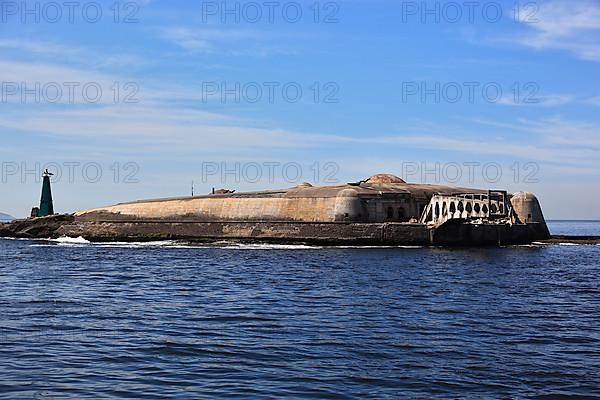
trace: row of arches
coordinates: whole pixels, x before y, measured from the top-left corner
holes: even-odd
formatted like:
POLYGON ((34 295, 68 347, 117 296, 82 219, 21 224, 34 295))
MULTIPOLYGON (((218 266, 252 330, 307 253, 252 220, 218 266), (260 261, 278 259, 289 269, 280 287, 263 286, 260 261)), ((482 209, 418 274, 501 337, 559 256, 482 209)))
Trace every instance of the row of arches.
POLYGON ((492 215, 500 214, 504 213, 504 203, 497 201, 490 201, 482 197, 481 199, 457 197, 453 196, 434 196, 431 201, 428 207, 427 213, 424 217, 426 223, 440 224, 450 219, 488 218, 492 215))

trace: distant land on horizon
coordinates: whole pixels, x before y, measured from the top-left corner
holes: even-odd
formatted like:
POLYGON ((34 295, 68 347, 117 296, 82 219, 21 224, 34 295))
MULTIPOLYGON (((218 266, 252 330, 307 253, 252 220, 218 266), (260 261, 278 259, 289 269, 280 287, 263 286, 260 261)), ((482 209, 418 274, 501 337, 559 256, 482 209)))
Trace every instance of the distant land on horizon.
POLYGON ((15 219, 15 218, 8 214, 2 213, 0 213, 0 222, 9 222, 15 219))

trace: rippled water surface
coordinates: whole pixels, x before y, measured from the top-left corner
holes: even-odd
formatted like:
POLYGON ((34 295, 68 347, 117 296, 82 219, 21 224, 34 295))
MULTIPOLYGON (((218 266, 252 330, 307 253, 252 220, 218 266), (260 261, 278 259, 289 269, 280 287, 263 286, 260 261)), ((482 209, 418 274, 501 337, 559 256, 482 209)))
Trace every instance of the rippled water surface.
POLYGON ((242 398, 246 399, 311 398, 383 399, 408 398, 592 398, 600 394, 600 246, 537 246, 484 249, 391 248, 372 249, 247 246, 190 247, 165 243, 146 245, 106 245, 0 240, 0 398, 77 399, 124 398, 242 398))
POLYGON ((550 230, 553 235, 562 235, 585 236, 600 236, 600 221, 594 220, 549 220, 547 223, 550 230))

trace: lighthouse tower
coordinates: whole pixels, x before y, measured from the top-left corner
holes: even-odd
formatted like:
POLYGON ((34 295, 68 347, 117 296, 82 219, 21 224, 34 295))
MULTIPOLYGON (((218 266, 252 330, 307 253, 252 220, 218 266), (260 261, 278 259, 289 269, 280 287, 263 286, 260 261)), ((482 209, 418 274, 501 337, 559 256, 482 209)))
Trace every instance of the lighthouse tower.
POLYGON ((54 211, 52 195, 50 178, 53 174, 46 169, 43 175, 43 181, 41 197, 39 210, 38 217, 43 217, 53 215, 54 211))

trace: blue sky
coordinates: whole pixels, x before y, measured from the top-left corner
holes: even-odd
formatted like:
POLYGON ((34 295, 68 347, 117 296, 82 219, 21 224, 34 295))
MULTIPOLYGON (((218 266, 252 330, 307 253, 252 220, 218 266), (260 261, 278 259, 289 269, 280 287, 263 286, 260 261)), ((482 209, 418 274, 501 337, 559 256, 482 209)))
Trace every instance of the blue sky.
MULTIPOLYGON (((40 185, 29 171, 51 162, 62 167, 62 177, 53 185, 57 212, 68 212, 127 200, 188 194, 193 180, 198 194, 222 187, 243 190, 293 186, 277 168, 273 179, 241 180, 219 174, 203 179, 203 162, 229 166, 271 163, 297 163, 303 171, 302 180, 324 185, 322 173, 316 180, 311 165, 334 175, 339 182, 354 181, 381 171, 405 176, 414 166, 439 172, 407 176, 410 181, 537 192, 548 218, 600 218, 596 199, 600 194, 600 2, 562 0, 522 3, 516 12, 514 1, 480 2, 472 11, 462 2, 427 2, 423 2, 357 1, 320 2, 318 17, 313 2, 276 2, 272 23, 263 1, 255 3, 264 15, 257 23, 248 2, 240 2, 239 22, 232 14, 223 15, 222 2, 158 1, 119 2, 119 16, 115 16, 111 1, 98 3, 103 16, 93 24, 94 8, 81 1, 69 21, 68 8, 58 1, 63 16, 52 22, 56 15, 48 2, 27 2, 28 15, 19 2, 0 1, 0 72, 3 92, 0 107, 0 157, 2 164, 0 211, 23 217, 39 200, 40 185), (65 90, 54 104, 51 81, 64 88, 67 82, 77 83, 71 103, 65 90), (235 91, 236 84, 250 88, 236 103, 235 95, 207 92, 216 85, 235 91), (103 91, 96 104, 83 97, 81 87, 91 83, 103 91), (103 170, 101 179, 82 178, 82 167, 92 162, 103 170), (285 98, 281 88, 286 86, 303 90, 297 103, 285 98), (501 167, 502 178, 490 180, 488 166, 501 167), (21 85, 41 95, 38 103, 32 93, 22 98, 21 85), (72 183, 67 177, 66 163, 74 163, 72 183), (459 164, 462 178, 447 182, 459 164), (136 183, 123 182, 128 172, 135 172, 136 183), (263 89, 262 97, 255 101, 255 85, 263 89), (303 15, 293 24, 297 3, 303 15), (266 82, 276 89, 270 102, 266 82), (326 163, 335 163, 335 170, 323 170, 326 163), (124 102, 129 93, 137 103, 124 102), (115 162, 121 173, 114 179, 115 162), (503 96, 494 96, 499 87, 503 96)), ((236 2, 227 2, 227 8, 234 9, 236 2)))

